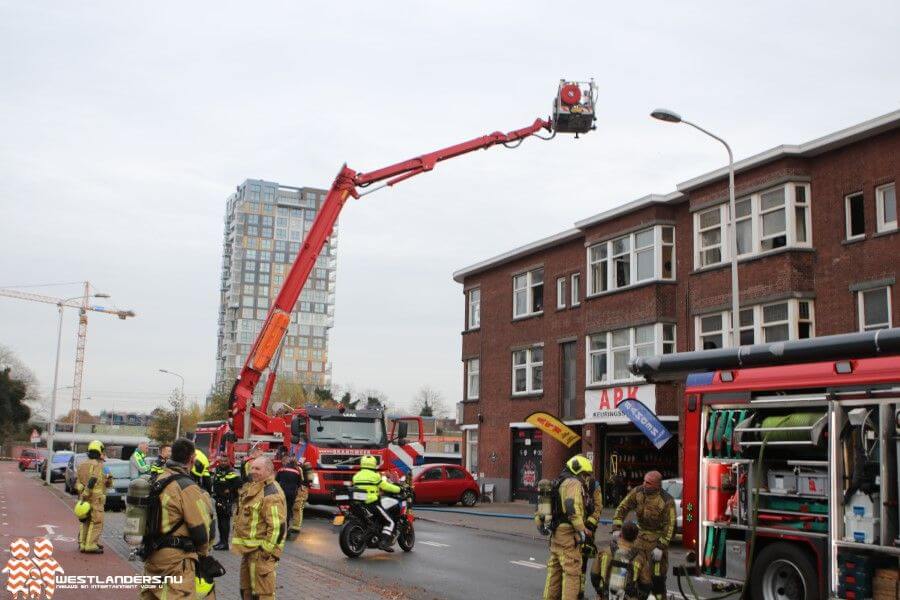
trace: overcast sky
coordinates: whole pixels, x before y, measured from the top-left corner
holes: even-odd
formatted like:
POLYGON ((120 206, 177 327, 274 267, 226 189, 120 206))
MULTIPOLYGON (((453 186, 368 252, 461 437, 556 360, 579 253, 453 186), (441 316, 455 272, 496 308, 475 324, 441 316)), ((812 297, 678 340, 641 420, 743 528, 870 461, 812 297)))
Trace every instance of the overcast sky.
MULTIPOLYGON (((595 78, 599 85, 599 129, 582 139, 529 140, 516 150, 497 148, 439 165, 434 172, 347 204, 340 222, 335 324, 330 341, 334 383, 381 390, 402 407, 424 383, 444 392, 449 407, 461 397, 460 331, 463 325, 463 295, 450 276, 454 270, 572 226, 573 222, 652 192, 669 193, 678 182, 724 165, 723 149, 687 127, 662 124, 646 116, 656 106, 668 106, 730 140, 738 159, 783 143, 799 143, 900 108, 900 3, 886 2, 661 2, 566 4, 500 1, 299 3, 295 2, 0 2, 0 288, 88 280, 139 316, 127 322, 92 313, 88 333, 83 408, 153 409, 179 381, 157 372, 160 367, 184 374, 188 397, 202 398, 213 381, 225 198, 247 177, 296 186, 327 187, 343 162, 365 171, 499 129, 516 129, 548 114, 559 78, 595 78)), ((57 321, 55 307, 0 297, 0 342, 13 348, 37 375, 46 393, 51 386, 57 321)), ((66 315, 59 386, 71 385, 76 327, 75 312, 66 315)), ((54 296, 77 296, 79 285, 27 288, 54 296)), ((71 392, 61 391, 64 409, 71 392)))

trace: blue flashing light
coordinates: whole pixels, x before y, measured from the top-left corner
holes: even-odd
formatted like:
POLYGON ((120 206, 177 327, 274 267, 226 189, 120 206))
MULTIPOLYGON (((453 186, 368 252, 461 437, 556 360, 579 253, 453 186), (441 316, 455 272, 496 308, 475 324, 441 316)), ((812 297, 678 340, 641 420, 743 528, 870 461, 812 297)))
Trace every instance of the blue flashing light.
POLYGON ((712 385, 714 378, 714 373, 708 372, 702 373, 693 373, 689 375, 686 380, 686 387, 694 387, 712 385))

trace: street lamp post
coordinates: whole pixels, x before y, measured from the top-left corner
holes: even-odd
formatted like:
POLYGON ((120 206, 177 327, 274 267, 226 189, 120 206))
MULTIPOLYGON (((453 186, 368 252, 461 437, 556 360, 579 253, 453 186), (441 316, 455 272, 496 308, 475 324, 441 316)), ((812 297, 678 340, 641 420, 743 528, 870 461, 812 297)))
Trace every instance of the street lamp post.
POLYGON ((159 369, 160 372, 172 375, 179 377, 181 381, 180 394, 178 402, 172 404, 176 410, 177 416, 175 438, 178 439, 180 432, 181 415, 184 401, 184 377, 180 374, 163 369, 159 369))
POLYGON ((683 123, 690 126, 711 137, 724 145, 727 151, 729 164, 729 209, 730 215, 728 231, 731 260, 732 334, 732 345, 736 347, 740 346, 739 292, 738 267, 737 260, 736 211, 733 154, 729 145, 724 139, 697 125, 682 118, 678 113, 664 108, 657 108, 651 113, 652 117, 665 122, 674 123, 683 123))
MULTIPOLYGON (((48 426, 47 448, 48 452, 47 462, 45 470, 45 484, 51 485, 52 461, 55 428, 56 424, 56 405, 59 364, 61 345, 61 334, 63 321, 64 309, 66 303, 72 300, 84 298, 82 296, 76 296, 74 297, 61 300, 57 303, 59 313, 58 326, 58 334, 54 373, 54 379, 52 393, 50 412, 50 420, 48 426)), ((109 294, 98 293, 90 296, 100 298, 110 298, 109 294)), ((75 431, 73 426, 73 440, 75 431)))

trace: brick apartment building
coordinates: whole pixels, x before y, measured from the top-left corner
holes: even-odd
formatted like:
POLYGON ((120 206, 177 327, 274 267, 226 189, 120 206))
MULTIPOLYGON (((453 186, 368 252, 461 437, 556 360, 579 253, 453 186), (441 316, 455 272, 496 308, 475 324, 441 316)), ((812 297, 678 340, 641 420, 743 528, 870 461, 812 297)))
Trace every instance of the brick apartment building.
MULTIPOLYGON (((729 221, 727 169, 720 169, 684 182, 668 195, 649 195, 575 223, 573 228, 464 268, 453 275, 463 285, 465 329, 462 333, 463 398, 460 404, 465 465, 484 482, 494 484, 497 499, 533 498, 537 479, 555 476, 569 455, 581 451, 594 461, 595 472, 605 478, 613 461, 632 486, 651 466, 671 477, 680 473, 678 435, 658 452, 616 408, 616 401, 635 394, 677 433, 681 411, 679 385, 649 384, 627 372, 630 357, 731 346, 729 221), (540 409, 559 416, 583 437, 569 450, 524 422, 529 414, 540 409)), ((900 261, 896 191, 900 162, 900 110, 804 144, 779 146, 736 163, 737 233, 740 287, 740 344, 759 343, 889 327, 900 322, 894 298, 900 261)))

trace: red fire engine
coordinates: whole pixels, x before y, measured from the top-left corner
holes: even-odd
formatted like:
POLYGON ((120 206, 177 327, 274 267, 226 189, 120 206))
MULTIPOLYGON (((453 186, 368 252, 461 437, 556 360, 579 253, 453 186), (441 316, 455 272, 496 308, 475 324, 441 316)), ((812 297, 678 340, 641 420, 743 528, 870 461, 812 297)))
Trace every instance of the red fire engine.
POLYGON ((368 453, 378 456, 381 470, 404 473, 422 461, 422 426, 419 417, 393 419, 390 435, 385 431, 384 415, 379 411, 356 411, 330 410, 310 406, 269 415, 270 397, 274 388, 282 340, 291 320, 291 313, 314 265, 332 231, 341 210, 349 197, 356 198, 432 170, 438 162, 497 145, 514 148, 531 136, 549 140, 558 133, 584 134, 594 128, 595 84, 560 81, 551 119, 537 119, 529 126, 506 133, 496 132, 380 169, 368 172, 358 172, 344 165, 338 173, 265 320, 231 392, 228 422, 199 424, 196 433, 199 448, 207 448, 212 456, 224 451, 235 461, 255 446, 275 456, 287 452, 304 458, 315 469, 310 493, 313 500, 327 500, 334 488, 347 482, 356 468, 353 457, 368 453), (254 391, 265 374, 264 390, 254 402, 254 391), (412 443, 407 440, 412 427, 418 440, 412 443), (551 132, 549 136, 538 135, 541 130, 551 132))
POLYGON ((683 502, 684 542, 696 564, 683 572, 716 582, 749 587, 750 599, 871 598, 879 585, 896 595, 900 541, 898 506, 898 454, 900 427, 900 328, 881 331, 636 359, 631 370, 654 381, 682 379, 686 374, 683 439, 683 502))

